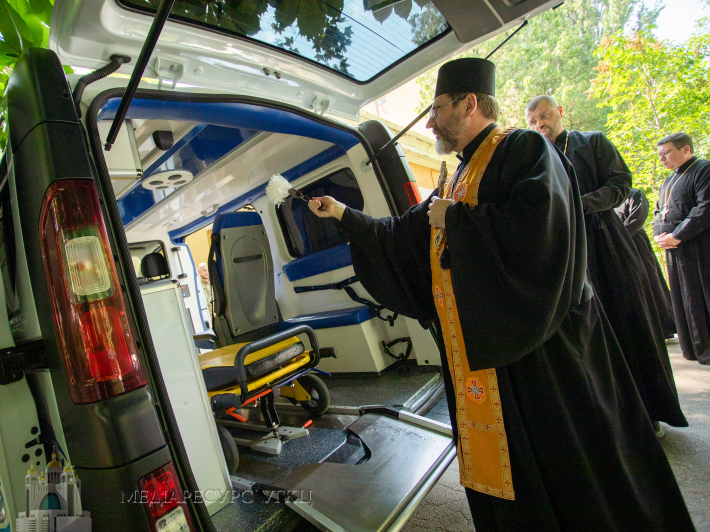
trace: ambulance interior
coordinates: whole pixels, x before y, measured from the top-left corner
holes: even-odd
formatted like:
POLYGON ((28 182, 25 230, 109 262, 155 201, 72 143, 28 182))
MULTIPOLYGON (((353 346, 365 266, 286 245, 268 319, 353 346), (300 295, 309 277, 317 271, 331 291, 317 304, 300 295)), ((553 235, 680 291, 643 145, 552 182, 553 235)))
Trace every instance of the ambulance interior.
MULTIPOLYGON (((249 100, 173 96, 166 101, 155 91, 139 91, 132 103, 116 144, 104 154, 139 282, 148 321, 164 378, 197 483, 206 486, 220 485, 244 494, 256 484, 290 492, 289 506, 303 518, 332 530, 398 529, 454 456, 450 427, 421 418, 443 395, 439 353, 433 335, 416 321, 379 308, 355 277, 347 238, 336 221, 314 217, 303 200, 290 198, 276 208, 263 192, 271 176, 280 174, 308 196, 330 195, 377 218, 401 212, 414 201, 410 185, 390 184, 367 163, 373 147, 363 143, 369 133, 372 144, 390 136, 379 122, 358 129, 309 113, 249 100), (304 325, 313 329, 322 350, 316 367, 312 362, 295 382, 308 382, 313 374, 325 384, 330 401, 324 414, 317 404, 325 392, 304 385, 310 400, 294 395, 292 380, 277 390, 274 404, 283 437, 277 448, 253 444, 264 439, 263 425, 274 420, 256 401, 231 408, 231 415, 214 412, 214 392, 199 371, 227 350, 229 366, 238 346, 279 334, 284 338, 304 325), (226 301, 221 316, 212 316, 195 266, 211 259, 218 276, 226 301), (387 416, 367 416, 368 404, 387 407, 402 419, 412 413, 406 433, 387 416), (165 265, 152 270, 145 261, 162 261, 165 265), (237 443, 238 462, 230 455, 233 442, 237 443), (373 506, 372 515, 362 516, 362 507, 373 506)), ((288 522, 296 514, 282 507, 248 504, 238 496, 206 500, 216 528, 236 521, 255 530, 266 514, 288 522)), ((105 136, 120 100, 108 93, 97 111, 97 129, 89 128, 89 135, 105 136)), ((399 148, 391 148, 403 176, 410 170, 399 148)), ((297 335, 306 352, 313 352, 313 337, 297 335)))

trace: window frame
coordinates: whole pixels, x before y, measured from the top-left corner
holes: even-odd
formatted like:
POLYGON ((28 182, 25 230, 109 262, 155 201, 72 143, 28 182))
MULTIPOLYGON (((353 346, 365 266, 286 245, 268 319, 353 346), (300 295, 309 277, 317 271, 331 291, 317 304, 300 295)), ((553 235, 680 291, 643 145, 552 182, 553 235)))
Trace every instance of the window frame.
MULTIPOLYGON (((346 238, 331 246, 306 253, 301 254, 294 248, 293 235, 286 219, 282 211, 285 203, 276 206, 276 214, 288 254, 293 259, 298 259, 310 256, 310 255, 345 244, 349 244, 350 239, 346 238)), ((361 188, 354 171, 349 166, 342 166, 300 187, 300 190, 306 189, 320 182, 343 172, 349 173, 356 184, 364 205, 365 199, 361 188)), ((339 225, 340 222, 335 221, 339 225)))
MULTIPOLYGON (((170 272, 170 279, 174 278, 173 277, 172 269, 170 265, 170 261, 167 252, 167 248, 162 240, 156 239, 154 240, 148 240, 137 242, 132 242, 128 243, 129 252, 133 260, 133 256, 134 257, 132 253, 133 247, 146 244, 157 243, 159 244, 163 252, 163 256, 165 257, 169 272, 170 272)), ((146 279, 142 276, 140 271, 135 271, 136 276, 137 279, 146 279)), ((150 252, 152 253, 156 251, 150 252)), ((141 262, 142 264, 142 257, 141 262)))

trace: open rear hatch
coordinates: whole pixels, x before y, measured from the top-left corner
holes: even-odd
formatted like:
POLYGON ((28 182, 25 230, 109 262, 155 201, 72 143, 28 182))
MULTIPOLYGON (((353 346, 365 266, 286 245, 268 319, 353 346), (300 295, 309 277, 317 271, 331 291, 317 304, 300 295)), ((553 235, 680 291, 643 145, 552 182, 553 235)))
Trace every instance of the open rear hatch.
MULTIPOLYGON (((330 111, 343 116, 356 116, 361 107, 456 54, 558 4, 560 0, 329 0, 255 0, 248 2, 204 2, 200 0, 176 0, 145 72, 146 76, 159 79, 162 88, 193 91, 198 87, 218 92, 262 97, 321 112, 330 111)), ((56 0, 50 30, 50 46, 59 56, 62 63, 94 69, 106 65, 112 53, 133 57, 133 62, 122 66, 118 72, 130 74, 149 31, 160 0, 56 0)))

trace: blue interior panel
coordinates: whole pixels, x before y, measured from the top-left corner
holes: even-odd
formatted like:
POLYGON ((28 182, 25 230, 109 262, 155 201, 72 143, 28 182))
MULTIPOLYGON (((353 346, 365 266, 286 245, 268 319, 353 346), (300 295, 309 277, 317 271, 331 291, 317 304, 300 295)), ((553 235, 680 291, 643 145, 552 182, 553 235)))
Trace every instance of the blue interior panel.
MULTIPOLYGON (((346 151, 359 143, 357 137, 352 133, 326 125, 286 111, 250 104, 236 103, 167 101, 135 98, 131 103, 126 118, 178 120, 235 128, 297 135, 330 142, 339 146, 346 151)), ((112 98, 104 106, 99 115, 100 120, 113 119, 121 98, 112 98)))
POLYGON ((301 315, 278 323, 278 330, 286 330, 301 325, 307 325, 315 330, 322 329, 340 327, 359 324, 369 320, 375 317, 375 313, 371 308, 364 306, 301 315))
MULTIPOLYGON (((229 127, 202 125, 196 127, 185 137, 179 141, 153 164, 144 171, 144 179, 155 173, 170 170, 187 170, 196 176, 232 150, 256 134, 259 131, 229 127)), ((144 188, 139 184, 117 200, 124 227, 156 204, 153 192, 144 188)))
POLYGON ((262 221, 260 215, 255 212, 233 212, 229 213, 226 213, 215 216, 214 222, 212 230, 213 234, 220 234, 222 229, 238 227, 255 226, 262 225, 262 221))
POLYGON ((291 282, 352 265, 352 260, 349 245, 343 244, 296 259, 285 265, 283 269, 288 278, 291 282))

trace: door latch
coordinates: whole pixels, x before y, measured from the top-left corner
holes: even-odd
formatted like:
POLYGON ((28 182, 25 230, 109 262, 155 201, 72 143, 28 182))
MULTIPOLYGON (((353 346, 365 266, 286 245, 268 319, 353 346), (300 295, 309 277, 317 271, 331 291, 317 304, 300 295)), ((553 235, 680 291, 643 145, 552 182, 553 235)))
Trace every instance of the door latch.
POLYGON ((175 89, 177 81, 183 77, 184 69, 184 65, 179 62, 166 59, 161 57, 156 57, 154 64, 154 70, 158 77, 159 81, 159 89, 175 89))

